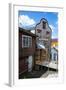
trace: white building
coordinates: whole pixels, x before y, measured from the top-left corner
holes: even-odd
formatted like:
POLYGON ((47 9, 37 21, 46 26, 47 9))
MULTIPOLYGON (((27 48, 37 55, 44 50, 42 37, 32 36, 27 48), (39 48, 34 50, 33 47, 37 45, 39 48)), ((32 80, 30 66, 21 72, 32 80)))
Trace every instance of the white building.
POLYGON ((58 62, 58 50, 54 47, 52 47, 51 50, 51 60, 57 62, 58 62))

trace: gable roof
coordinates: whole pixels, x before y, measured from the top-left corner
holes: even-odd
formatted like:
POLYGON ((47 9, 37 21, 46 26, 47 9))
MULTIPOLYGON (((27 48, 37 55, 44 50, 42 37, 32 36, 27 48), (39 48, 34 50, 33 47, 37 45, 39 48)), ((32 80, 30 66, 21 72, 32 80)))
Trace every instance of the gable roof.
POLYGON ((58 53, 58 51, 59 50, 54 47, 50 48, 53 49, 57 51, 58 53))
POLYGON ((50 30, 51 32, 52 30, 48 23, 47 19, 43 18, 40 20, 40 22, 36 24, 35 29, 37 26, 38 25, 42 22, 41 21, 42 21, 46 22, 48 26, 48 27, 50 30))
POLYGON ((19 32, 20 32, 29 36, 38 37, 37 35, 32 33, 28 30, 26 30, 22 28, 19 27, 19 32))

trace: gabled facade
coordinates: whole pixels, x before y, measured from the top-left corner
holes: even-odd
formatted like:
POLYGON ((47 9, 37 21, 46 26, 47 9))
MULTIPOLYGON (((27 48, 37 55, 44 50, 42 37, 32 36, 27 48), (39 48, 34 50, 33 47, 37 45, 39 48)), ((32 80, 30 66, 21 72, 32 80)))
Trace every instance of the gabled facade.
POLYGON ((36 35, 38 35, 37 39, 37 43, 39 43, 45 46, 45 48, 49 49, 48 50, 48 61, 50 59, 51 45, 51 37, 52 31, 48 24, 48 21, 45 19, 43 18, 39 21, 41 22, 37 24, 36 27, 36 35))

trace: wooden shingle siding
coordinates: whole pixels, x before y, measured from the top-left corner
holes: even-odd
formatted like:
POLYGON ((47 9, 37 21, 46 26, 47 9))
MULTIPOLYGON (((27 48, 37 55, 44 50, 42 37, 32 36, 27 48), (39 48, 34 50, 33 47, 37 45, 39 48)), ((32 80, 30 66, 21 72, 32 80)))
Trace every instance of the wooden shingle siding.
MULTIPOLYGON (((25 30, 21 28, 19 28, 19 74, 27 71, 28 69, 28 63, 25 64, 26 60, 28 60, 29 56, 33 56, 33 60, 34 58, 35 51, 36 45, 36 35, 32 33, 27 30, 25 30), (31 47, 23 47, 22 44, 23 46, 22 39, 22 35, 26 35, 31 37, 32 39, 32 43, 31 41, 32 45, 31 47)), ((34 59, 33 61, 33 67, 34 65, 34 59)))
POLYGON ((21 60, 20 58, 19 65, 19 73, 22 73, 28 70, 28 66, 27 63, 24 62, 28 59, 26 58, 22 58, 21 60))
POLYGON ((46 61, 47 59, 47 50, 45 49, 36 49, 35 56, 35 61, 46 61))

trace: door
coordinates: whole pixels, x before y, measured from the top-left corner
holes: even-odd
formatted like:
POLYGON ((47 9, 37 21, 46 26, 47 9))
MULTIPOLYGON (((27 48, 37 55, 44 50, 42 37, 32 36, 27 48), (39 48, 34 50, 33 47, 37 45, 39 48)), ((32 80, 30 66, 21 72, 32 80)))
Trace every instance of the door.
POLYGON ((32 70, 32 68, 33 58, 34 57, 30 56, 28 58, 28 72, 31 72, 32 70))

